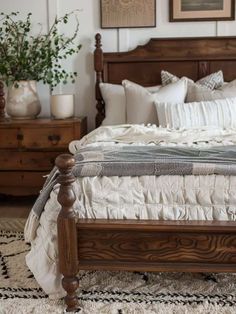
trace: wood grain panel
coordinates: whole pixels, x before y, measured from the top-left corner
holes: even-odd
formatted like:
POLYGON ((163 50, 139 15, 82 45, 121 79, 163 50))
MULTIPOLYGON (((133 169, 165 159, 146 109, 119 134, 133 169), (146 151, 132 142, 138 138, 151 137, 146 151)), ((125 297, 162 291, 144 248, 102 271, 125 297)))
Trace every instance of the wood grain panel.
MULTIPOLYGON (((13 186, 4 186, 0 185, 0 194, 5 194, 11 196, 37 196, 39 193, 42 187, 34 186, 28 185, 30 186, 19 186, 21 185, 13 186)), ((19 212, 21 210, 20 206, 19 208, 19 212)))
POLYGON ((121 219, 77 219, 77 228, 80 230, 94 230, 98 231, 111 230, 141 231, 156 232, 163 232, 174 233, 178 232, 197 233, 203 233, 207 232, 213 234, 221 233, 222 234, 236 234, 236 221, 219 221, 213 220, 209 221, 195 220, 188 221, 180 220, 153 220, 121 219))
POLYGON ((0 128, 0 149, 3 148, 17 148, 19 144, 17 138, 18 130, 17 128, 9 129, 4 130, 0 128))
POLYGON ((44 176, 49 173, 48 172, 48 171, 44 172, 38 171, 40 172, 33 172, 35 171, 30 172, 22 171, 3 171, 1 172, 0 173, 0 188, 1 190, 1 186, 6 187, 12 187, 16 186, 23 187, 39 187, 38 192, 40 188, 41 189, 46 179, 44 176))
POLYGON ((50 171, 42 172, 17 171, 1 171, 0 174, 0 194, 15 195, 13 196, 24 195, 35 195, 39 194, 40 190, 41 190, 46 179, 44 176, 50 171))
POLYGON ((120 84, 123 79, 128 79, 144 86, 150 86, 154 85, 161 84, 160 71, 164 70, 168 71, 180 77, 185 76, 196 80, 198 76, 198 62, 182 62, 184 61, 176 62, 157 62, 153 61, 151 62, 135 62, 126 64, 117 62, 111 63, 109 64, 108 69, 109 82, 115 84, 120 84))
POLYGON ((220 60, 216 61, 211 61, 210 64, 210 72, 215 72, 219 70, 223 70, 224 78, 225 81, 228 82, 232 81, 232 80, 236 79, 236 74, 234 70, 235 68, 236 70, 236 60, 220 60))
POLYGON ((49 171, 53 168, 55 160, 59 153, 60 152, 26 152, 12 151, 10 155, 9 152, 5 151, 1 151, 0 154, 0 170, 7 170, 11 169, 12 171, 14 170, 45 171, 49 171))
POLYGON ((87 231, 80 234, 78 238, 79 244, 80 260, 113 261, 143 263, 147 262, 154 263, 162 263, 166 262, 181 263, 198 263, 236 263, 236 240, 235 235, 224 234, 216 235, 209 233, 204 234, 190 233, 180 233, 176 234, 170 233, 138 232, 122 231, 124 232, 104 231, 97 232, 95 231, 87 231))
POLYGON ((168 38, 151 38, 146 44, 137 46, 135 49, 125 52, 121 52, 103 53, 104 63, 117 62, 128 62, 147 61, 145 62, 154 61, 183 61, 226 60, 236 60, 236 37, 232 37, 200 37, 168 38))
POLYGON ((236 245, 235 241, 236 231, 236 223, 223 221, 166 221, 144 220, 105 220, 79 219, 77 223, 79 248, 79 269, 92 270, 115 270, 138 271, 170 271, 193 272, 236 272, 236 245))
POLYGON ((67 149, 68 147, 68 143, 73 140, 74 136, 73 131, 73 129, 68 127, 69 128, 63 127, 58 129, 54 128, 46 127, 48 128, 36 129, 31 129, 25 128, 22 130, 20 130, 20 134, 21 133, 23 138, 20 142, 20 147, 25 148, 30 148, 31 150, 36 149, 40 149, 45 148, 49 150, 58 148, 61 149, 67 149))
POLYGON ((231 264, 197 263, 171 263, 167 262, 161 263, 143 262, 139 263, 131 262, 124 261, 120 262, 118 260, 114 260, 107 262, 108 261, 85 260, 81 260, 79 266, 79 270, 100 270, 109 271, 107 270, 114 271, 132 271, 155 272, 198 272, 196 273, 203 272, 229 272, 234 273, 236 272, 236 268, 235 264, 231 264))

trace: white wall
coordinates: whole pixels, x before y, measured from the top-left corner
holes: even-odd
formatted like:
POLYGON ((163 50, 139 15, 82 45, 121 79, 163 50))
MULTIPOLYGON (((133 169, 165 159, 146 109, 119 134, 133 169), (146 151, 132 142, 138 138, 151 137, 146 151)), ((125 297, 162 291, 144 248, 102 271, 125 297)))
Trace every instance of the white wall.
MULTIPOLYGON (((79 9, 78 15, 80 23, 80 28, 79 37, 83 47, 79 54, 72 59, 63 63, 66 68, 78 72, 79 76, 74 85, 59 86, 55 89, 54 93, 60 92, 65 93, 74 93, 76 97, 76 115, 88 115, 89 129, 94 127, 95 108, 94 87, 93 53, 94 47, 94 36, 97 32, 101 32, 103 37, 103 47, 104 51, 123 51, 134 48, 136 45, 146 43, 150 37, 212 36, 219 36, 236 35, 236 21, 222 22, 199 22, 169 23, 168 20, 168 6, 169 0, 157 0, 157 24, 156 28, 137 29, 122 29, 118 30, 114 29, 104 30, 100 30, 100 0, 40 0, 36 1, 28 0, 0 0, 1 7, 0 11, 7 13, 13 11, 20 11, 22 16, 28 12, 32 12, 35 23, 41 22, 46 30, 52 21, 56 14, 60 16, 75 9, 79 9)), ((38 83, 39 93, 43 108, 41 116, 50 116, 49 96, 49 91, 48 87, 38 83)), ((67 25, 66 29, 60 30, 69 35, 74 25, 74 21, 67 25)))

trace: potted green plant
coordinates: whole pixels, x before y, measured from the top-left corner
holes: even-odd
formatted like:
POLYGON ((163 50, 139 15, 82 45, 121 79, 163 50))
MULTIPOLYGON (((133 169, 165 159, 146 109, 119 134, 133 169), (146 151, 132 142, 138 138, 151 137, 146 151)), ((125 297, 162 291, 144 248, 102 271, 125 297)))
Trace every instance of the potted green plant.
POLYGON ((13 12, 10 14, 0 13, 0 80, 4 81, 8 88, 8 94, 6 106, 7 113, 13 118, 34 118, 40 113, 41 108, 36 88, 36 82, 41 81, 52 89, 62 81, 65 85, 69 80, 74 83, 77 73, 75 72, 69 72, 62 67, 61 61, 77 53, 81 49, 81 45, 77 42, 77 38, 79 27, 78 19, 76 17, 76 26, 71 37, 67 37, 63 34, 59 34, 58 27, 62 24, 66 24, 71 16, 74 12, 69 13, 59 18, 56 17, 52 25, 47 33, 42 33, 41 26, 37 35, 32 35, 32 28, 31 13, 28 14, 25 20, 18 19, 19 12, 13 12))

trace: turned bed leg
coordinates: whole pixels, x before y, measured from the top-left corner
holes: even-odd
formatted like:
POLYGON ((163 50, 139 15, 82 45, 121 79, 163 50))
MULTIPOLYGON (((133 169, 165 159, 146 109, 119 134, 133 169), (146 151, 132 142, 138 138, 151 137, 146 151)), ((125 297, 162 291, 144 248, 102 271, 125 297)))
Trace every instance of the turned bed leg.
POLYGON ((76 292, 79 286, 79 282, 77 277, 78 269, 78 255, 77 238, 75 214, 72 207, 75 201, 75 195, 72 184, 76 180, 72 173, 72 169, 76 163, 72 155, 64 154, 56 157, 56 165, 60 172, 59 180, 57 181, 61 184, 58 196, 58 201, 61 205, 61 210, 59 214, 57 222, 58 232, 58 241, 59 263, 59 269, 63 276, 62 285, 67 293, 65 300, 67 307, 67 311, 69 312, 77 310, 79 306, 77 294, 76 292))

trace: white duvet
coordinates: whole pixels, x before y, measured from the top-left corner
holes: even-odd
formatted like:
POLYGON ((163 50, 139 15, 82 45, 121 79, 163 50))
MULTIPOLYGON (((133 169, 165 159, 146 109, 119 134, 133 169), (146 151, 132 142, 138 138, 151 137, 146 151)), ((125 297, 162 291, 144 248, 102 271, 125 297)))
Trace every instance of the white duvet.
MULTIPOLYGON (((188 220, 236 220, 236 177, 215 175, 203 176, 189 176, 176 176, 106 177, 78 178, 73 186, 77 196, 74 208, 80 218, 130 219, 188 220)), ((81 147, 99 145, 159 145, 204 146, 229 145, 236 144, 236 129, 223 129, 213 128, 209 129, 175 130, 164 129, 153 126, 131 125, 122 125, 124 126, 102 127, 95 130, 79 141, 72 141, 69 146, 70 150, 73 154, 81 147)), ((57 201, 58 185, 56 185, 53 190, 42 214, 36 237, 31 243, 31 249, 26 258, 27 265, 33 273, 36 279, 46 293, 53 298, 63 297, 65 293, 61 286, 61 276, 58 271, 57 240, 56 222, 60 207, 57 201)))

